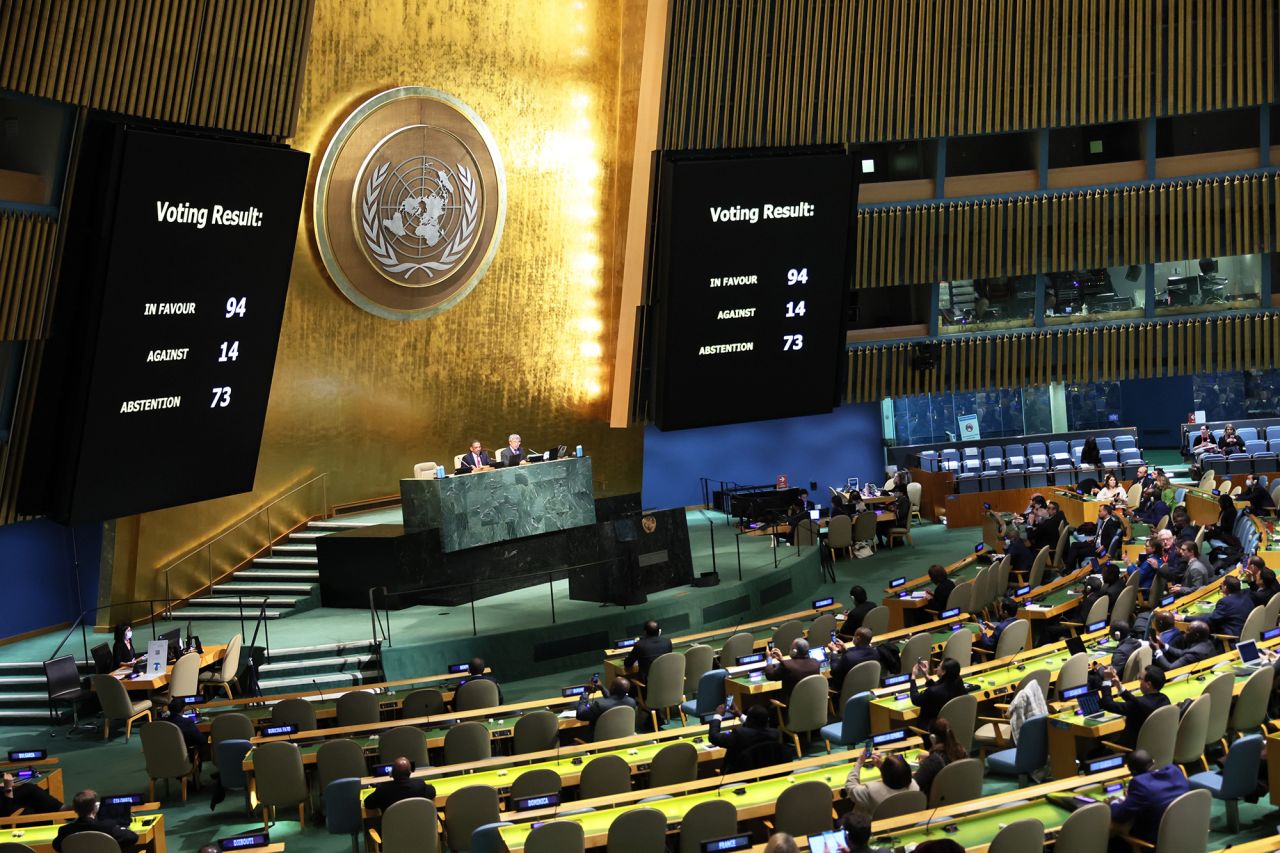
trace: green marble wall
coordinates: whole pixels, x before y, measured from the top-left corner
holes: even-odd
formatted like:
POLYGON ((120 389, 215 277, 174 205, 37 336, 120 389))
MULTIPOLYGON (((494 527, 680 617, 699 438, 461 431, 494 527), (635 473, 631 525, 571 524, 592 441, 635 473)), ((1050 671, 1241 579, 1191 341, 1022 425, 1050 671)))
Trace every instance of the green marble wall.
POLYGON ((400 481, 404 524, 406 530, 439 529, 442 551, 449 552, 554 531, 594 524, 596 520, 592 484, 591 458, 582 457, 437 479, 407 479, 400 481))

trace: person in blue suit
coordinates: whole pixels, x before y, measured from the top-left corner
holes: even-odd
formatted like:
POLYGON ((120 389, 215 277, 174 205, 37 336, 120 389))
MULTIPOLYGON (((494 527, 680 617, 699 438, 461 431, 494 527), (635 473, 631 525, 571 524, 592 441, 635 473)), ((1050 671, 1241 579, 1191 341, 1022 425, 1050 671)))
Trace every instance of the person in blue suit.
MULTIPOLYGON (((1009 597, 1001 602, 1002 621, 994 625, 988 621, 982 620, 982 626, 992 633, 978 637, 976 642, 980 647, 989 651, 993 651, 997 648, 1000 637, 1004 630, 1017 619, 1018 603, 1009 597)), ((979 655, 975 653, 974 658, 975 662, 984 659, 979 655)))
POLYGON ((493 467, 493 461, 489 454, 483 450, 481 442, 477 440, 473 440, 470 445, 469 452, 462 455, 459 469, 460 473, 469 473, 478 467, 493 467))
MULTIPOLYGON (((1241 583, 1236 575, 1228 575, 1222 579, 1223 596, 1217 604, 1213 612, 1205 619, 1214 633, 1235 636, 1239 636, 1245 621, 1255 605, 1252 596, 1247 592, 1242 590, 1241 583)), ((1178 621, 1186 621, 1185 617, 1180 616, 1178 621)))
POLYGON ((1125 798, 1111 802, 1112 821, 1116 823, 1131 823, 1129 834, 1152 844, 1156 842, 1161 818, 1168 807, 1175 799, 1191 789, 1183 771, 1175 763, 1155 768, 1153 758, 1144 750, 1136 750, 1128 755, 1126 762, 1132 776, 1125 798))

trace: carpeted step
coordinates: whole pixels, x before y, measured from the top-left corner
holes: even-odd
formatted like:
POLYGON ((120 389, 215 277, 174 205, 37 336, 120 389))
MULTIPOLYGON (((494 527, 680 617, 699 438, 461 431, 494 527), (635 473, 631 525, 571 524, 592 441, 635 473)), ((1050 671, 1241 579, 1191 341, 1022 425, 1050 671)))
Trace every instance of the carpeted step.
POLYGON ((302 583, 308 583, 319 582, 319 573, 317 569, 250 568, 239 571, 234 576, 234 581, 278 581, 302 583))
POLYGON ((233 581, 216 585, 213 590, 213 595, 229 595, 260 596, 264 595, 303 596, 310 594, 316 585, 307 582, 295 583, 280 581, 258 581, 247 578, 242 580, 243 574, 237 573, 233 581))
POLYGON ((286 556, 267 556, 254 559, 252 565, 256 567, 283 567, 314 566, 318 565, 318 557, 314 555, 307 556, 303 555, 290 555, 286 556))
POLYGON ((268 694, 319 689, 347 687, 383 681, 381 669, 369 669, 348 672, 319 674, 312 676, 294 676, 275 678, 260 678, 259 683, 263 692, 268 694))

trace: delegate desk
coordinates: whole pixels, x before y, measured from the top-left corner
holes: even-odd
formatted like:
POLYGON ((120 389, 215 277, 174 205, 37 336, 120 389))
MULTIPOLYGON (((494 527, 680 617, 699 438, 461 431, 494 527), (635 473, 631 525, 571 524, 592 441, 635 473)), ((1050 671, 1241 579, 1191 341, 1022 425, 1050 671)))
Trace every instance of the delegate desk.
POLYGON ((596 523, 591 461, 588 457, 564 459, 436 479, 405 479, 400 482, 405 529, 410 530, 439 529, 441 550, 448 552, 596 523))
MULTIPOLYGON (((128 691, 138 691, 149 692, 165 687, 168 683, 173 671, 173 664, 168 664, 164 672, 148 677, 144 675, 133 677, 131 667, 120 667, 110 674, 121 682, 128 691)), ((226 654, 226 644, 211 644, 204 646, 204 650, 200 655, 200 669, 209 666, 222 660, 226 654)))
MULTIPOLYGON (((1198 526, 1210 525, 1216 522, 1221 512, 1219 504, 1219 496, 1213 495, 1211 491, 1197 488, 1187 488, 1184 495, 1184 503, 1191 521, 1198 526)), ((1250 506, 1250 502, 1237 499, 1233 502, 1237 510, 1241 510, 1250 506)))
MULTIPOLYGON (((672 639, 673 651, 683 653, 693 646, 718 637, 726 639, 737 633, 746 632, 756 637, 752 648, 763 649, 779 626, 788 621, 801 621, 827 613, 838 614, 843 609, 839 603, 833 603, 820 608, 796 612, 737 625, 733 628, 714 629, 678 637, 672 639)), ((627 675, 628 671, 624 665, 629 648, 612 648, 605 651, 603 684, 607 687, 614 678, 627 675)), ((824 637, 822 643, 826 642, 828 638, 824 637)))
MULTIPOLYGON (((1075 706, 1075 702, 1053 704, 1057 711, 1049 717, 1049 743, 1050 767, 1054 777, 1059 779, 1076 774, 1077 737, 1095 741, 1111 737, 1124 730, 1124 716, 1105 712, 1096 719, 1087 719, 1075 706)), ((1168 680, 1162 691, 1173 706, 1186 699, 1198 699, 1209 681, 1222 674, 1233 672, 1239 661, 1238 654, 1232 652, 1169 672, 1168 680)), ((1232 694, 1237 696, 1250 676, 1235 674, 1232 694)), ((1135 694, 1139 690, 1138 682, 1131 682, 1124 687, 1135 694)), ((1263 647, 1275 647, 1279 641, 1264 642, 1263 647)))
MULTIPOLYGON (((930 603, 930 599, 916 595, 934 584, 927 574, 895 587, 886 588, 882 604, 889 609, 889 630, 899 630, 907 627, 906 611, 914 611, 925 607, 930 603)), ((990 565, 993 561, 989 554, 971 554, 945 567, 946 573, 957 585, 968 580, 973 580, 984 566, 990 565)))
POLYGON ((46 790, 52 796, 60 802, 64 802, 64 791, 62 774, 58 757, 49 757, 44 759, 27 762, 6 762, 0 763, 0 773, 15 773, 19 771, 31 769, 36 771, 36 776, 24 779, 15 779, 15 783, 24 783, 31 782, 46 790))
MULTIPOLYGON (((781 682, 767 679, 762 668, 728 667, 728 675, 725 680, 726 695, 733 695, 738 706, 744 709, 751 704, 759 704, 769 699, 769 695, 782 689, 781 682)), ((967 629, 976 632, 981 630, 980 626, 964 621, 970 617, 964 612, 952 619, 938 620, 908 629, 885 634, 873 640, 873 645, 903 641, 918 633, 931 633, 933 640, 933 647, 935 651, 940 649, 955 630, 967 629)), ((830 662, 828 658, 821 663, 820 674, 830 678, 830 662)))
POLYGON ((1090 568, 1086 566, 1039 587, 1022 596, 1013 598, 1019 603, 1018 618, 1028 619, 1034 632, 1038 623, 1043 623, 1066 613, 1076 608, 1082 594, 1071 586, 1083 581, 1090 573, 1090 568))
MULTIPOLYGON (((580 781, 582 770, 590 760, 607 755, 615 755, 627 762, 633 776, 647 773, 655 755, 663 748, 676 743, 691 743, 697 750, 698 765, 721 761, 725 751, 706 741, 707 726, 695 726, 662 732, 664 736, 638 735, 598 744, 584 744, 577 747, 491 759, 481 762, 427 768, 413 772, 413 777, 429 781, 436 790, 435 802, 438 808, 445 807, 450 796, 459 789, 471 785, 487 785, 496 789, 500 796, 507 794, 514 780, 524 773, 541 769, 553 770, 560 776, 562 789, 576 787, 580 781)), ((362 780, 361 801, 371 793, 374 785, 386 781, 390 777, 367 777, 362 780)), ((366 809, 365 818, 371 817, 374 813, 366 809)))
MULTIPOLYGON (((52 844, 61 825, 60 821, 58 824, 48 824, 11 829, 0 829, 0 843, 13 842, 25 845, 38 853, 53 853, 52 844)), ((164 826, 164 813, 134 815, 129 827, 138 837, 138 846, 151 849, 155 853, 166 853, 167 849, 164 826)))
MULTIPOLYGON (((950 839, 969 851, 985 851, 1002 826, 1024 819, 1039 819, 1048 833, 1058 831, 1071 811, 1047 798, 1051 794, 1079 794, 1101 799, 1108 796, 1107 789, 1128 780, 1128 770, 1121 768, 1083 777, 1077 777, 1016 789, 1004 793, 946 806, 943 816, 927 811, 876 821, 873 825, 872 845, 909 849, 927 840, 950 839)), ((1110 795, 1119 796, 1123 793, 1117 789, 1110 795)))
MULTIPOLYGON (((663 788, 634 791, 629 795, 574 802, 574 808, 591 807, 597 811, 573 815, 558 815, 556 810, 548 809, 500 815, 500 820, 520 822, 501 828, 500 835, 509 853, 522 851, 534 822, 554 819, 578 822, 583 826, 586 848, 605 847, 609 827, 617 817, 636 806, 634 802, 619 804, 620 800, 673 794, 669 797, 644 804, 664 813, 669 828, 678 826, 694 805, 714 799, 723 799, 733 804, 737 810, 739 822, 773 816, 778 798, 790 785, 808 781, 820 781, 831 789, 833 803, 843 788, 848 774, 856 762, 848 760, 853 753, 844 752, 732 775, 723 779, 710 779, 663 788)), ((916 749, 901 752, 914 767, 925 753, 916 749)), ((879 779, 879 770, 867 765, 862 772, 862 782, 879 779)))
MULTIPOLYGON (((1051 672, 1051 684, 1060 669, 1072 655, 1065 647, 1065 642, 1059 642, 1006 658, 962 668, 962 677, 979 703, 1012 693, 1026 673, 1045 668, 1051 672)), ((909 687, 904 690, 905 685, 896 685, 891 688, 880 688, 870 704, 870 718, 873 731, 883 731, 909 724, 919 716, 919 710, 911 701, 909 687)), ((1082 636, 1091 661, 1110 657, 1112 648, 1105 629, 1082 636)))

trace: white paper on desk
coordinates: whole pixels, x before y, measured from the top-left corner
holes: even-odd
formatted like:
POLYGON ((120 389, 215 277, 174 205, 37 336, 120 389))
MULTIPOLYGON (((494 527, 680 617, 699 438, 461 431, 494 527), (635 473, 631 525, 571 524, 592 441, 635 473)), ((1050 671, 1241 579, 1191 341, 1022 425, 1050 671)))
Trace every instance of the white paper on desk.
POLYGON ((153 676, 164 673, 167 665, 168 649, 168 642, 164 640, 150 640, 148 644, 146 671, 149 676, 153 676))

